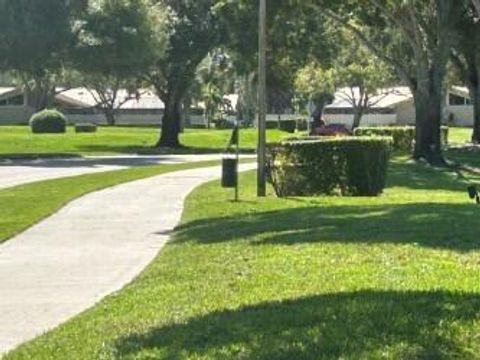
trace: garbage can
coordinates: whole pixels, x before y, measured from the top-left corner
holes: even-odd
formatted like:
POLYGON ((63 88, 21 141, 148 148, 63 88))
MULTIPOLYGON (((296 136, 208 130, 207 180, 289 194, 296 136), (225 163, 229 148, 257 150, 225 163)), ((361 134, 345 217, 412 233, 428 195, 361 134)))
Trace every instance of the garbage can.
POLYGON ((222 187, 227 188, 234 188, 237 186, 238 178, 237 170, 238 160, 235 158, 229 157, 225 157, 222 161, 222 187))

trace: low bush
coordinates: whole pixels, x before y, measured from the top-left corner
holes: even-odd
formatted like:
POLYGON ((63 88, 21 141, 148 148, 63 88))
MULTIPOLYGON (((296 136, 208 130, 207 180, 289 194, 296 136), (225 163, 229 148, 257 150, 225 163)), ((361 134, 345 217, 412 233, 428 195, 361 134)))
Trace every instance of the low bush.
POLYGON ((291 133, 295 133, 297 126, 297 121, 295 120, 285 120, 279 122, 279 129, 286 132, 291 133))
POLYGON ((84 123, 82 124, 75 124, 75 132, 78 133, 93 133, 97 132, 97 126, 96 124, 88 123, 84 123))
MULTIPOLYGON (((354 136, 374 136, 391 137, 393 140, 393 149, 396 151, 410 151, 413 149, 415 142, 415 133, 416 135, 415 127, 411 126, 392 126, 388 127, 361 127, 354 130, 354 136)), ((447 145, 448 143, 449 128, 445 126, 442 126, 441 131, 441 140, 443 145, 447 145)))
POLYGON ((32 115, 29 122, 31 129, 34 134, 52 134, 65 133, 67 125, 67 120, 65 116, 60 112, 56 110, 52 110, 46 109, 32 115))
POLYGON ((312 140, 289 140, 269 147, 268 162, 268 169, 269 179, 273 186, 277 195, 281 197, 290 196, 308 196, 340 194, 346 196, 376 196, 382 193, 386 183, 388 161, 392 142, 390 138, 374 137, 346 137, 342 138, 328 138, 312 140))

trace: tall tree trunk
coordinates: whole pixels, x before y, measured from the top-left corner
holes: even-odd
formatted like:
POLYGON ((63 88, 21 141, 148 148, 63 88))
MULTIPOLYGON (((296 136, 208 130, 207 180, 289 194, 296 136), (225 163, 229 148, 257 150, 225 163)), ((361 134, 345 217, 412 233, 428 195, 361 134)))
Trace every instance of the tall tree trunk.
POLYGON ((184 100, 183 103, 183 120, 182 129, 191 125, 191 116, 190 111, 192 103, 192 100, 191 95, 187 95, 184 100))
POLYGON ((54 91, 49 84, 45 84, 41 82, 35 82, 34 86, 26 88, 27 102, 28 105, 37 111, 45 109, 51 106, 54 96, 54 91))
POLYGON ((477 81, 477 85, 473 84, 470 87, 470 93, 471 99, 473 106, 474 111, 473 112, 474 122, 473 129, 472 142, 478 144, 480 143, 480 81, 477 81))
POLYGON ((436 89, 436 87, 425 84, 417 87, 414 97, 415 99, 416 121, 416 140, 414 154, 414 159, 424 159, 430 163, 439 165, 444 164, 441 142, 441 124, 443 97, 441 89, 436 89))
POLYGON ((161 135, 156 147, 167 147, 176 148, 181 146, 179 139, 180 129, 181 109, 182 99, 180 96, 176 96, 175 92, 172 92, 167 98, 165 102, 165 112, 162 121, 161 135))
POLYGON ((353 121, 352 130, 354 130, 359 127, 360 127, 360 123, 362 120, 362 114, 361 110, 355 110, 353 114, 353 121))
POLYGON ((115 126, 116 122, 115 114, 115 110, 111 107, 106 107, 105 109, 104 107, 104 112, 108 126, 115 126))

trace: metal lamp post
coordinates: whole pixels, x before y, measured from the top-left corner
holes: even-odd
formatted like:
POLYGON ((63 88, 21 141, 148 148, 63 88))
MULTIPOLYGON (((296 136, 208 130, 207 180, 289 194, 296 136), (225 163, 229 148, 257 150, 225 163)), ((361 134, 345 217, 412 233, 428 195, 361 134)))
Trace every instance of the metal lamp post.
POLYGON ((259 13, 259 50, 258 101, 258 145, 257 149, 258 155, 257 196, 262 197, 266 197, 266 115, 267 111, 266 90, 266 48, 267 44, 266 27, 266 0, 260 0, 259 13))

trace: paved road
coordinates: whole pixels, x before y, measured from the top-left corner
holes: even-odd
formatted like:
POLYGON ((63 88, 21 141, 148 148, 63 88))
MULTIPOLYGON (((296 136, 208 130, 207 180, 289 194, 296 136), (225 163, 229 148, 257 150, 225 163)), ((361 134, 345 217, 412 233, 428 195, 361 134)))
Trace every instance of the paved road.
POLYGON ((161 164, 170 164, 214 160, 220 159, 221 155, 215 154, 213 155, 174 155, 152 156, 126 156, 104 157, 93 157, 68 159, 36 160, 0 161, 0 189, 38 181, 78 175, 92 173, 103 172, 137 166, 143 166, 161 164))
MULTIPOLYGON (((128 283, 150 263, 168 239, 168 235, 179 221, 185 198, 196 186, 219 177, 220 169, 215 167, 189 170, 167 174, 118 186, 87 195, 71 203, 54 215, 0 246, 0 354, 9 350, 62 323, 93 305, 107 295, 118 290, 128 283)), ((242 165, 242 170, 252 169, 254 165, 242 165)))

